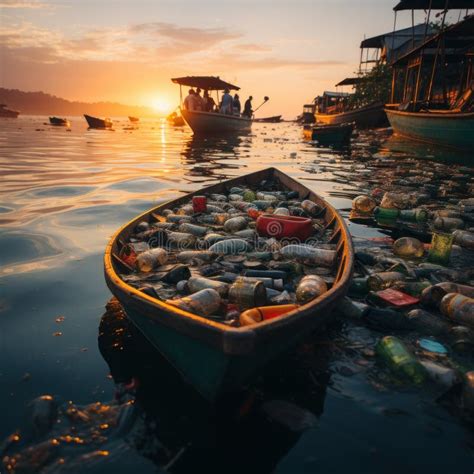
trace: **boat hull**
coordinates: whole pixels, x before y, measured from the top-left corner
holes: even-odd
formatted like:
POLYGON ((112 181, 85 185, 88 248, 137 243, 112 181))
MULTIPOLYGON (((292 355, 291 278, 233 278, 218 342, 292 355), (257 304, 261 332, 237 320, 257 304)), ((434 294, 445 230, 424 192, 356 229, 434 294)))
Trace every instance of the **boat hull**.
POLYGON ((316 121, 324 124, 335 125, 353 123, 355 123, 357 129, 362 129, 383 127, 388 125, 387 115, 386 115, 383 104, 379 103, 363 107, 358 109, 336 114, 330 114, 316 113, 316 121))
POLYGON ((6 109, 1 109, 0 112, 0 118, 16 118, 19 116, 20 112, 12 110, 6 109))
POLYGON ((84 114, 84 116, 90 128, 101 129, 107 129, 112 127, 112 123, 111 120, 107 119, 102 119, 91 116, 84 114))
POLYGON ((70 122, 66 119, 57 117, 49 117, 49 121, 51 125, 56 126, 64 126, 68 127, 70 126, 70 122))
POLYGON ((255 122, 268 123, 277 123, 281 122, 282 117, 280 114, 279 116, 267 117, 254 119, 255 122))
POLYGON ((387 115, 395 134, 416 140, 428 143, 466 150, 474 150, 474 113, 439 113, 407 112, 389 109, 386 110, 387 115))
POLYGON ((182 374, 183 378, 195 388, 207 399, 213 401, 221 395, 238 389, 258 373, 260 369, 292 347, 306 335, 328 322, 332 317, 331 311, 348 289, 353 267, 353 251, 350 235, 343 219, 332 206, 307 188, 274 168, 270 168, 217 184, 162 205, 139 216, 126 225, 115 234, 106 249, 104 260, 105 277, 108 287, 121 303, 127 316, 163 356, 182 374), (264 179, 276 179, 281 182, 281 187, 298 191, 301 199, 310 199, 325 207, 324 217, 328 229, 332 230, 331 243, 337 244, 338 260, 335 282, 331 289, 320 297, 285 315, 251 326, 233 328, 181 310, 149 296, 127 284, 120 278, 119 273, 124 270, 119 261, 115 256, 119 254, 122 243, 126 242, 138 222, 145 220, 152 222, 154 213, 159 213, 164 209, 178 206, 188 201, 192 196, 207 193, 221 193, 236 185, 256 186, 264 179))
POLYGON ((224 133, 246 132, 250 131, 252 120, 247 118, 224 114, 198 111, 189 111, 181 108, 181 114, 185 121, 196 134, 201 134, 210 135, 224 133))

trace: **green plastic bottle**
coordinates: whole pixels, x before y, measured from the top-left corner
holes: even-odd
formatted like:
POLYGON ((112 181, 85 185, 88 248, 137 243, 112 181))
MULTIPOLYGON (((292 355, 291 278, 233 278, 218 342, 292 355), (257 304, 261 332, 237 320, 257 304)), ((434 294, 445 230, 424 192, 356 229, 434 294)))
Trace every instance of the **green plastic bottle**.
POLYGON ((426 369, 422 366, 401 340, 393 336, 384 336, 378 343, 376 347, 376 352, 391 369, 395 372, 410 380, 416 384, 420 384, 424 383, 427 377, 426 369))

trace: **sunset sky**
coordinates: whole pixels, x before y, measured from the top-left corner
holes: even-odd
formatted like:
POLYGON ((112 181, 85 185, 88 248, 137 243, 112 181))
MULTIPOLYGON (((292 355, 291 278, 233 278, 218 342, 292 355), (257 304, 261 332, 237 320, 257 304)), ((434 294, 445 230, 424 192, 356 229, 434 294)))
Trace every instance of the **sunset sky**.
MULTIPOLYGON (((185 75, 215 75, 241 86, 244 100, 251 93, 256 106, 266 94, 272 98, 262 111, 263 115, 277 113, 292 117, 299 113, 303 104, 325 89, 334 89, 334 83, 356 71, 359 58, 359 45, 362 38, 390 31, 393 27, 393 10, 397 0, 202 0, 198 2, 189 0, 164 1, 160 0, 0 0, 0 86, 28 91, 40 90, 72 100, 91 101, 116 101, 128 104, 153 106, 164 111, 177 105, 179 100, 178 87, 170 83, 170 77, 185 75)), ((399 27, 409 26, 412 22, 408 11, 399 14, 399 27)), ((422 11, 416 18, 421 21, 424 17, 422 11)))

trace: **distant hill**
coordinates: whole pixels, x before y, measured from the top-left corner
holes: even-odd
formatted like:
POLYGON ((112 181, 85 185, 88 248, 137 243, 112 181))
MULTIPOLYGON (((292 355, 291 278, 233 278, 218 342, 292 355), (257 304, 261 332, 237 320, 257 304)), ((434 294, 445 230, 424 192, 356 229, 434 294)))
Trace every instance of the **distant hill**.
POLYGON ((64 99, 42 92, 26 92, 14 89, 10 89, 0 88, 0 103, 6 104, 8 108, 20 111, 21 114, 32 115, 79 115, 86 114, 102 116, 154 116, 158 115, 151 108, 139 106, 131 106, 118 103, 108 102, 100 102, 92 103, 71 101, 64 99))

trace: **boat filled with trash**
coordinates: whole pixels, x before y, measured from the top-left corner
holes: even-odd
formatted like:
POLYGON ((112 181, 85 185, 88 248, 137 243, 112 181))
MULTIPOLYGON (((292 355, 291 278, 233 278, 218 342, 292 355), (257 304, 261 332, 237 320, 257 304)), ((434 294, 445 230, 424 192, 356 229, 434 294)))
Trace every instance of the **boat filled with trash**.
POLYGON ((158 207, 137 218, 118 232, 106 250, 105 269, 107 283, 124 307, 126 313, 145 335, 182 372, 198 385, 202 392, 213 397, 218 386, 239 383, 250 373, 296 343, 301 337, 326 322, 334 305, 346 292, 352 272, 352 244, 346 225, 335 209, 313 192, 274 168, 270 168, 218 184, 158 207), (208 362, 208 374, 196 374, 204 359, 208 362))

